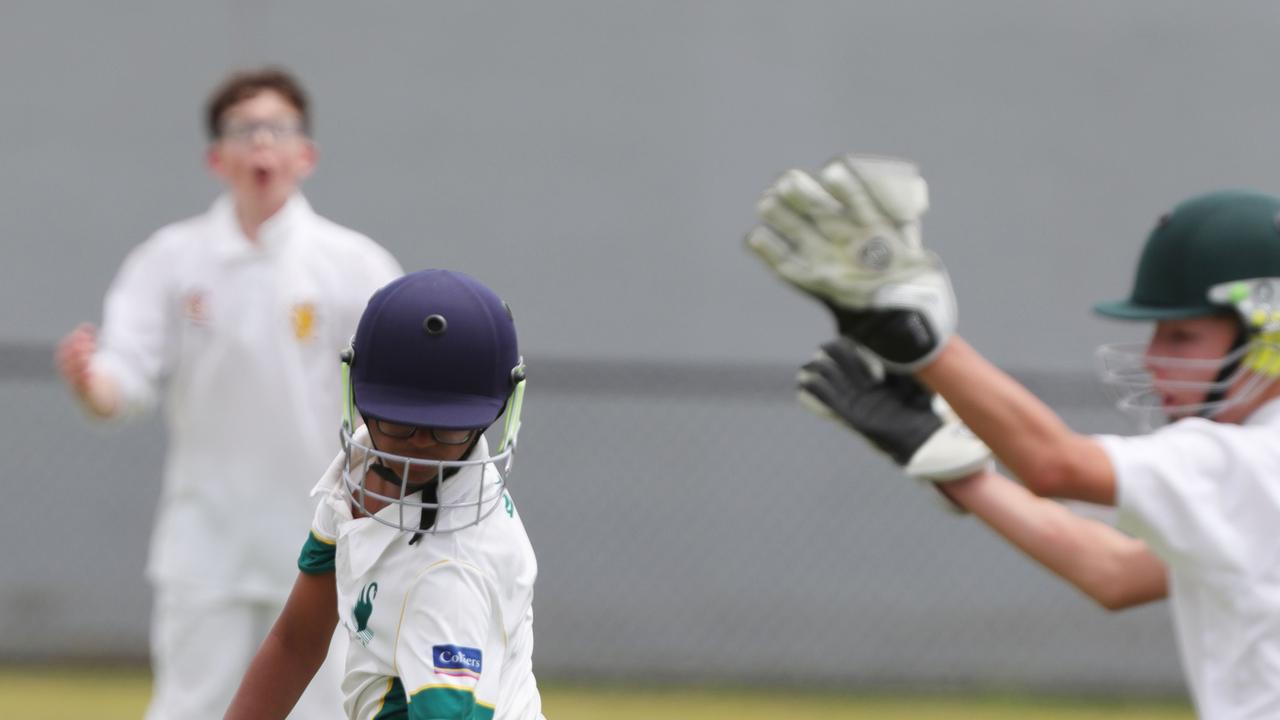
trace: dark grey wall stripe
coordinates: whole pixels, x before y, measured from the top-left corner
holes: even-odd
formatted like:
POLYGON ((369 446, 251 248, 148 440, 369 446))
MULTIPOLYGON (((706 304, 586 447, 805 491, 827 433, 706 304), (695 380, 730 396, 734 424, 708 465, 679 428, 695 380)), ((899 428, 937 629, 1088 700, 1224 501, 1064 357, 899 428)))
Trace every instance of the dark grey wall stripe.
POLYGON ((54 346, 36 343, 0 342, 0 381, 10 382, 55 381, 57 376, 53 364, 54 346))
MULTIPOLYGON (((740 364, 701 362, 646 361, 543 357, 535 356, 526 357, 529 370, 530 387, 564 395, 608 395, 699 398, 704 397, 733 397, 787 401, 793 396, 793 376, 797 366, 761 363, 740 364)), ((1090 373, 1034 370, 1012 373, 1032 391, 1051 405, 1076 407, 1105 406, 1108 402, 1097 380, 1090 373)), ((54 346, 40 343, 0 342, 0 382, 57 382, 53 364, 54 346)))

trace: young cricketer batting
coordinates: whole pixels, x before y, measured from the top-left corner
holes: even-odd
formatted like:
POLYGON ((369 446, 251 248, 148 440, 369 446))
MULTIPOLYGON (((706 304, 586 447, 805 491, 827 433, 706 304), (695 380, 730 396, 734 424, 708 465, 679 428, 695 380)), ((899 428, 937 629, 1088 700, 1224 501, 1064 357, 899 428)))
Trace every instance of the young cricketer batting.
POLYGON ((431 269, 406 275, 375 293, 364 313, 343 365, 349 405, 342 431, 343 449, 314 490, 321 501, 298 563, 300 573, 287 605, 250 667, 226 718, 238 720, 284 718, 320 663, 335 625, 341 623, 350 637, 343 688, 347 714, 353 719, 471 720, 486 719, 536 720, 542 717, 540 697, 532 669, 532 598, 537 569, 534 553, 505 483, 518 435, 525 376, 510 309, 491 289, 461 273, 431 269), (491 455, 483 432, 506 412, 498 451, 491 455))

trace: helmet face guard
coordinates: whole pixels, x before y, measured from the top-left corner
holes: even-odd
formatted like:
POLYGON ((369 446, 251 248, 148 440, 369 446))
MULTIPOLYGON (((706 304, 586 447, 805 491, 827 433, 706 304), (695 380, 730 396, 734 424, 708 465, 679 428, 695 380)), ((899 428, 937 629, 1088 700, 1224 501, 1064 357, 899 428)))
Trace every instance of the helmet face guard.
POLYGON ((1280 353, 1280 344, 1255 338, 1225 356, 1211 359, 1193 359, 1147 355, 1145 344, 1114 344, 1101 346, 1096 353, 1097 369, 1103 383, 1112 396, 1118 409, 1137 420, 1142 429, 1151 429, 1178 419, 1195 416, 1212 418, 1227 409, 1251 402, 1276 379, 1250 367, 1250 358, 1280 353), (1170 405, 1163 403, 1167 392, 1197 392, 1203 400, 1170 405), (1215 379, 1208 381, 1157 379, 1160 370, 1168 370, 1173 375, 1196 374, 1212 374, 1215 379))
POLYGON ((362 316, 350 349, 343 353, 342 374, 345 400, 341 433, 343 490, 354 507, 382 524, 415 534, 452 532, 479 523, 502 502, 518 438, 525 385, 525 367, 517 349, 514 323, 509 307, 489 288, 460 272, 426 270, 403 276, 374 294, 362 316), (367 429, 358 427, 360 416, 421 428, 478 430, 467 455, 461 460, 441 460, 400 455, 376 448, 367 429), (483 433, 506 411, 498 449, 491 457, 483 433), (475 483, 475 490, 442 493, 456 499, 443 502, 435 500, 450 483, 475 483), (431 479, 414 484, 410 478, 427 475, 431 479), (385 481, 371 488, 370 475, 385 481))
POLYGON ((1122 412, 1137 419, 1141 427, 1147 430, 1184 417, 1198 416, 1212 419, 1225 410, 1252 402, 1280 376, 1280 278, 1259 278, 1217 284, 1208 292, 1208 300, 1219 307, 1234 307, 1243 323, 1243 337, 1233 350, 1219 358, 1203 359, 1151 356, 1143 344, 1115 344, 1102 346, 1096 353, 1098 373, 1122 412), (1199 393, 1201 400, 1166 406, 1164 399, 1167 393, 1199 393), (1194 380, 1176 379, 1187 375, 1212 376, 1214 380, 1194 380))
POLYGON ((420 459, 381 451, 374 447, 366 431, 351 432, 343 423, 341 439, 344 462, 342 472, 342 489, 352 507, 379 523, 404 532, 438 534, 452 532, 478 524, 504 503, 504 493, 515 453, 519 421, 515 420, 516 430, 509 435, 505 433, 501 451, 489 456, 483 436, 479 437, 473 450, 465 459, 454 461, 420 459), (451 502, 425 500, 423 492, 430 484, 447 481, 453 483, 473 483, 475 490, 467 489, 459 495, 465 499, 451 502), (389 495, 369 489, 368 480, 371 473, 388 481, 399 491, 389 495), (402 480, 423 469, 434 471, 433 479, 416 487, 402 480), (425 528, 421 519, 425 516, 435 520, 425 528), (370 501, 377 503, 380 507, 370 507, 370 501))

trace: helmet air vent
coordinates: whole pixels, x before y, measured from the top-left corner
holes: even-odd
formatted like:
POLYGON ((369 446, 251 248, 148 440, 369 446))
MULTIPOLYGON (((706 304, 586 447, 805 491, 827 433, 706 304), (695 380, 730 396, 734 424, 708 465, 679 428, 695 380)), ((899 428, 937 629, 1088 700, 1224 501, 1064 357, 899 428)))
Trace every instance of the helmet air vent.
POLYGON ((424 331, 429 335, 434 336, 443 334, 446 331, 448 323, 445 317, 439 314, 433 314, 425 318, 422 325, 424 331))

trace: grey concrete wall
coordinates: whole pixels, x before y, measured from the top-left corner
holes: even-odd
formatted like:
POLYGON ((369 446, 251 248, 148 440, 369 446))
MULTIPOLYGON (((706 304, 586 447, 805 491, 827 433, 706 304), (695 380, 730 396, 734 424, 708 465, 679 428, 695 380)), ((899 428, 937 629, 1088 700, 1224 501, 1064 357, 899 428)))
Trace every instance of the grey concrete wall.
POLYGON ((1280 15, 1273 4, 1152 0, 1057 3, 883 1, 858 2, 704 2, 384 3, 369 7, 303 2, 146 3, 6 2, 0 30, 0 86, 7 89, 0 127, 5 172, 0 180, 0 239, 9 250, 0 292, 5 339, 51 340, 74 321, 92 316, 122 255, 159 224, 203 210, 216 186, 202 171, 198 108, 207 90, 230 66, 277 60, 297 69, 314 90, 322 164, 308 191, 319 210, 376 236, 411 266, 444 265, 471 270, 513 297, 531 353, 572 357, 788 361, 827 329, 802 301, 783 292, 740 247, 758 193, 774 174, 791 165, 814 166, 845 149, 893 153, 917 159, 933 184, 927 238, 949 261, 961 297, 963 329, 999 360, 1019 366, 1078 368, 1088 347, 1118 331, 1087 316, 1088 302, 1123 292, 1139 240, 1156 216, 1175 200, 1213 186, 1274 188, 1275 38, 1280 15))
MULTIPOLYGON (((851 149, 903 155, 921 162, 934 195, 925 235, 953 270, 965 335, 1005 367, 1078 389, 1095 343, 1139 337, 1141 330, 1090 319, 1089 303, 1123 293, 1144 231, 1174 200, 1210 188, 1241 185, 1274 191, 1278 10, 1270 3, 1153 0, 1028 3, 1011 0, 819 2, 308 3, 8 2, 0 5, 0 246, 0 383, 6 504, 0 505, 0 656, 137 654, 144 649, 147 594, 140 573, 161 452, 154 423, 105 434, 84 425, 43 366, 52 342, 76 322, 99 317, 101 296, 125 252, 161 224, 203 210, 217 189, 201 166, 200 102, 226 69, 270 60, 295 68, 314 92, 322 162, 306 191, 320 212, 374 235, 411 267, 450 266, 480 275, 514 303, 529 361, 555 378, 533 388, 516 492, 540 553, 539 661, 549 674, 898 683, 973 682, 1176 688, 1177 672, 1164 608, 1105 616, 970 524, 941 517, 876 458, 791 404, 787 369, 828 333, 827 320, 768 276, 740 246, 758 193, 778 171, 851 149)), ((1070 419, 1090 428, 1115 421, 1073 390, 1057 397, 1070 419)))

